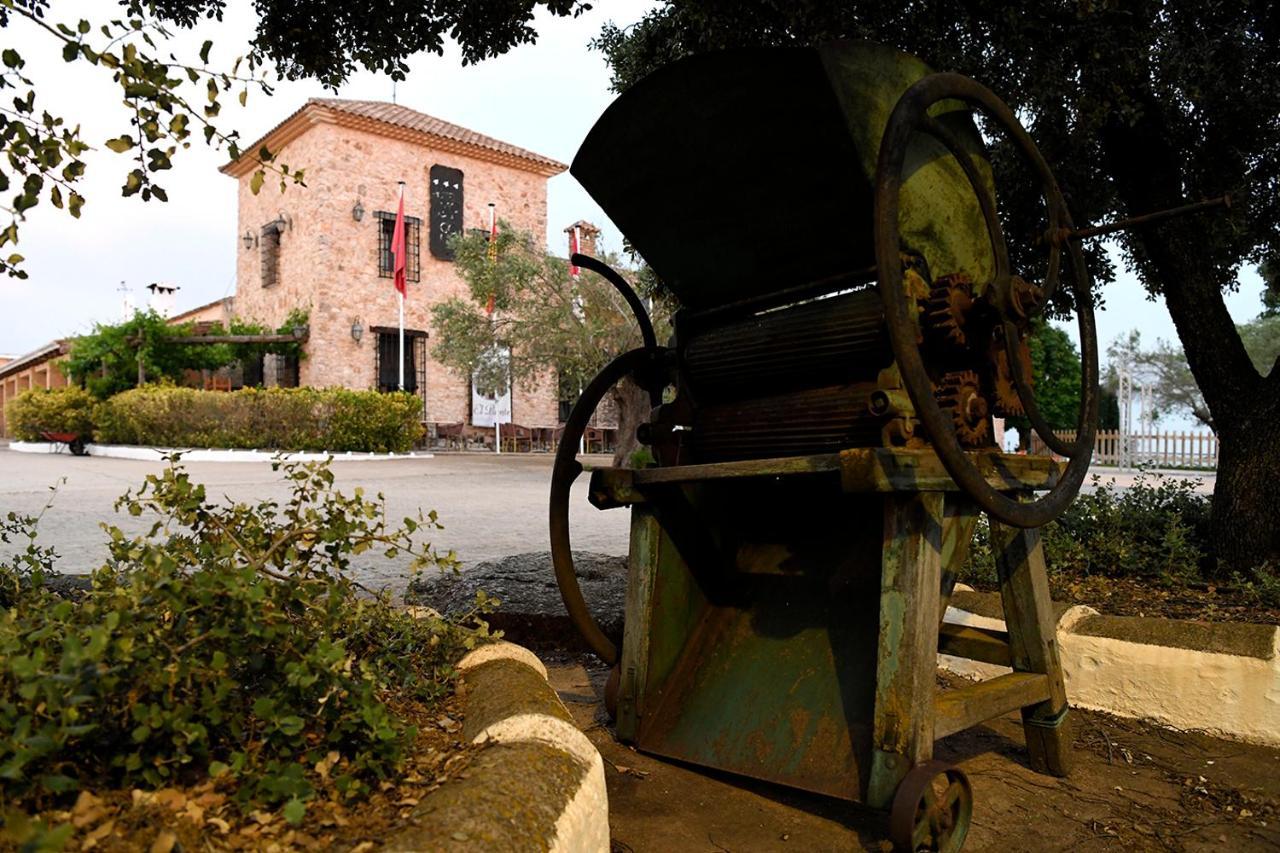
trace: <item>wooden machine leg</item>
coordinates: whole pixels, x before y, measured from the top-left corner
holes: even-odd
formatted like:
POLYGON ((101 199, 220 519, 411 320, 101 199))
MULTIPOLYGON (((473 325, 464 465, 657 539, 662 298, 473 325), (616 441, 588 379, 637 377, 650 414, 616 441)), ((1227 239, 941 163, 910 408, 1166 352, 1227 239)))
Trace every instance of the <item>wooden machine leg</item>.
POLYGON ((934 713, 941 565, 943 494, 939 492, 889 494, 885 500, 885 512, 872 761, 865 803, 874 808, 888 808, 902 779, 913 766, 932 757, 934 737, 934 713))
POLYGON ((1031 766, 1039 772, 1065 776, 1070 770, 1071 735, 1068 705, 1056 637, 1056 625, 1049 593, 1040 530, 1012 528, 992 521, 991 528, 1013 668, 1017 672, 1041 673, 1047 675, 1049 699, 1022 709, 1025 735, 1031 766))

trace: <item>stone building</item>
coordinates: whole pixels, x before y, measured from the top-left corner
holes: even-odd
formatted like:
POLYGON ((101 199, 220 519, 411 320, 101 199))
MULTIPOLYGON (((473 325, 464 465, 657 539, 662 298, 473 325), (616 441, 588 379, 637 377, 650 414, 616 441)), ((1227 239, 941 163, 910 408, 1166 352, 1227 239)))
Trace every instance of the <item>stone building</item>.
MULTIPOLYGON (((312 99, 244 151, 256 152, 264 145, 280 163, 305 170, 305 186, 291 185, 282 193, 271 179, 255 194, 250 186, 259 164, 247 155, 221 169, 239 181, 235 314, 277 328, 294 308, 308 310, 310 331, 305 358, 298 364, 267 364, 267 383, 392 390, 398 382, 397 294, 393 286, 390 245, 401 180, 404 184, 408 250, 408 293, 405 302, 405 386, 422 397, 427 423, 472 423, 471 381, 437 363, 429 355, 431 308, 449 296, 467 296, 466 286, 453 267, 447 237, 464 229, 488 228, 490 206, 513 227, 539 236, 547 230, 546 182, 567 167, 546 157, 392 103, 335 99, 312 99)), ((553 379, 535 386, 513 388, 510 421, 529 427, 554 428, 559 422, 556 384, 553 379)))

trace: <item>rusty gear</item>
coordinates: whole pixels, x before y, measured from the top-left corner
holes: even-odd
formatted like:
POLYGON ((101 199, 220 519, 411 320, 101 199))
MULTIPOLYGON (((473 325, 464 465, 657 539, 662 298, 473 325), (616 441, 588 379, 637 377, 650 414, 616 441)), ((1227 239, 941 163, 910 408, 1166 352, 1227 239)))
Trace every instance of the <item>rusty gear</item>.
POLYGON ((957 349, 964 347, 968 340, 965 327, 968 316, 974 305, 972 280, 967 274, 958 273, 940 277, 931 288, 923 313, 925 332, 929 337, 957 349))
MULTIPOLYGON (((1015 385, 1006 348, 998 337, 993 337, 991 353, 991 359, 994 369, 995 413, 1002 417, 1019 417, 1025 415, 1025 410, 1020 396, 1015 385)), ((1025 340, 1019 339, 1016 344, 1016 351, 1022 367, 1022 374, 1031 385, 1033 372, 1029 346, 1025 340)))
POLYGON ((974 447, 985 445, 990 437, 989 411, 986 399, 982 395, 978 374, 973 371, 955 371, 944 375, 935 394, 940 406, 950 412, 957 437, 963 446, 974 447))

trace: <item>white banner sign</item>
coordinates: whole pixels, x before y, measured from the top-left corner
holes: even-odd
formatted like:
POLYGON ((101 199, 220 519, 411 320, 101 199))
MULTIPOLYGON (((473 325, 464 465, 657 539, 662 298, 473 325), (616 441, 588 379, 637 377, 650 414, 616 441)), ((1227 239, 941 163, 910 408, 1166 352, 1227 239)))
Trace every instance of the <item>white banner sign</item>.
POLYGON ((499 396, 487 396, 483 395, 473 387, 472 394, 472 426, 492 427, 498 422, 505 424, 511 422, 511 396, 509 391, 499 396))
POLYGON ((492 427, 497 423, 507 424, 511 422, 511 390, 509 385, 499 393, 497 389, 483 389, 473 375, 472 388, 472 426, 492 427))

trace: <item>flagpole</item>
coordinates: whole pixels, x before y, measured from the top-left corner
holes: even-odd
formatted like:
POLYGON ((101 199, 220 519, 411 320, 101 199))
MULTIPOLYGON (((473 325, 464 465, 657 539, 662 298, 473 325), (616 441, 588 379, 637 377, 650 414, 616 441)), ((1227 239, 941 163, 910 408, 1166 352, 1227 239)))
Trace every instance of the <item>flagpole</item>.
MULTIPOLYGON (((488 205, 489 215, 489 245, 487 251, 490 264, 496 260, 496 204, 491 201, 488 205)), ((501 416, 499 403, 501 395, 500 389, 495 396, 494 418, 495 422, 495 452, 501 455, 501 416)), ((489 313, 491 319, 493 302, 491 297, 489 313)))
MULTIPOLYGON (((405 321, 404 323, 405 295, 403 291, 397 291, 399 307, 399 353, 398 364, 399 368, 398 381, 398 390, 403 392, 405 388, 404 373, 405 356, 404 337, 405 321)), ((399 184, 401 206, 403 206, 405 187, 405 181, 401 180, 399 184)))

